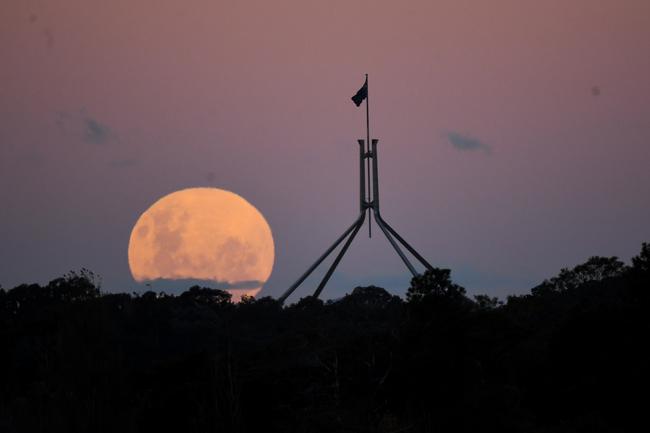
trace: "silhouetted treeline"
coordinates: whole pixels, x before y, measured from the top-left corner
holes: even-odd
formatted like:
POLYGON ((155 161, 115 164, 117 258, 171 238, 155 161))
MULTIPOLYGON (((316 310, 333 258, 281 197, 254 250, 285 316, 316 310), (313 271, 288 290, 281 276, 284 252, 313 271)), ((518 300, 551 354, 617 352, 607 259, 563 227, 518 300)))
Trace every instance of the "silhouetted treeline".
POLYGON ((650 382, 648 346, 650 339, 650 245, 646 244, 628 267, 615 257, 595 257, 572 269, 566 269, 531 290, 529 295, 509 297, 505 303, 485 295, 470 299, 463 288, 452 282, 449 270, 436 269, 412 280, 405 301, 378 287, 358 287, 341 300, 325 302, 308 297, 284 308, 271 298, 249 299, 233 305, 227 292, 195 286, 177 297, 149 292, 139 295, 100 293, 96 276, 86 270, 57 279, 44 286, 24 284, 8 291, 0 290, 0 432, 9 432, 346 432, 635 432, 647 424, 645 413, 650 382))

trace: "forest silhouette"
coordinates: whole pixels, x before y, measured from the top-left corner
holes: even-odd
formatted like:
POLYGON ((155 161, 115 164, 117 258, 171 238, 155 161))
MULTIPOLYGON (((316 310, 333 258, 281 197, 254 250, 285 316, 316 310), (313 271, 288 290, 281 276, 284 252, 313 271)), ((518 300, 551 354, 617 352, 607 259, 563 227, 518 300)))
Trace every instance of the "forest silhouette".
POLYGON ((632 432, 645 423, 650 361, 647 347, 650 334, 650 245, 645 243, 629 267, 615 257, 594 257, 543 282, 524 295, 508 297, 504 302, 486 295, 468 297, 464 288, 452 281, 450 270, 437 268, 413 279, 404 300, 379 287, 358 287, 341 299, 325 302, 309 296, 287 307, 268 297, 233 303, 226 291, 195 286, 175 297, 164 293, 125 294, 101 293, 98 276, 87 270, 69 273, 45 285, 27 284, 0 291, 0 432, 6 432, 362 432, 632 432))

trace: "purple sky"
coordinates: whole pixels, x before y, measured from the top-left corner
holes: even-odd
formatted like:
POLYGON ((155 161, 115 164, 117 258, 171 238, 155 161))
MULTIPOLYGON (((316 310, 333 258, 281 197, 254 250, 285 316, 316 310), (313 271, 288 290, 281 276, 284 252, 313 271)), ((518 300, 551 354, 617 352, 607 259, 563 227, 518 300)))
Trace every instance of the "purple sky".
MULTIPOLYGON (((277 296, 354 220, 357 210, 357 139, 365 135, 364 111, 349 101, 369 72, 373 137, 379 138, 382 212, 385 218, 435 266, 450 267, 454 278, 474 293, 522 293, 564 267, 581 263, 591 255, 617 255, 628 261, 650 237, 650 4, 642 0, 351 1, 66 0, 48 1, 3 0, 0 8, 0 284, 7 289, 23 282, 44 282, 84 266, 102 275, 106 291, 128 291, 137 288, 128 269, 127 248, 130 232, 140 214, 162 195, 190 186, 217 186, 244 196, 265 215, 273 231, 277 251, 274 271, 262 294, 277 296)), ((324 294, 337 297, 357 285, 378 284, 402 294, 411 278, 386 240, 362 231, 324 294)))

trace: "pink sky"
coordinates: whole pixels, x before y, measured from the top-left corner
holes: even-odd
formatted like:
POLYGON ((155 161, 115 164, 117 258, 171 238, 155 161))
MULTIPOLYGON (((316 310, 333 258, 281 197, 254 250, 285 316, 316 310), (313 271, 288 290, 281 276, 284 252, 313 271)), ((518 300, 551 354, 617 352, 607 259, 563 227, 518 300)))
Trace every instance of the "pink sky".
MULTIPOLYGON (((106 290, 127 291, 136 286, 129 274, 126 252, 130 231, 141 212, 166 193, 192 186, 215 186, 236 192, 254 204, 267 218, 275 236, 276 265, 263 294, 278 296, 356 216, 357 138, 364 136, 364 112, 349 101, 369 72, 373 136, 380 139, 382 213, 432 264, 451 268, 456 279, 472 291, 501 295, 523 292, 563 267, 581 263, 591 255, 617 255, 628 261, 650 237, 650 7, 648 0, 480 1, 271 1, 67 0, 47 1, 4 0, 0 6, 0 177, 1 223, 0 283, 5 289, 22 282, 45 282, 82 265, 102 275, 106 290), (474 138, 477 149, 460 150, 449 137, 474 138)), ((383 238, 360 236, 333 279, 325 296, 338 296, 356 285, 379 284, 399 292, 408 286, 409 274, 383 238)))

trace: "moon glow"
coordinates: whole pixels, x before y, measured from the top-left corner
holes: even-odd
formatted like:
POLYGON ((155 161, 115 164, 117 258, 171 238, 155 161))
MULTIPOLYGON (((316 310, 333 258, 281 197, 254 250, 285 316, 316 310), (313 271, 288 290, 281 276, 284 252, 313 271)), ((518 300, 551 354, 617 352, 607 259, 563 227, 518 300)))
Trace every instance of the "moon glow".
POLYGON ((128 261, 133 278, 140 283, 159 279, 170 280, 205 280, 216 283, 217 287, 226 289, 233 294, 233 299, 239 299, 243 295, 256 295, 271 274, 274 261, 274 243, 270 227, 261 213, 245 199, 235 193, 215 188, 191 188, 174 192, 159 199, 141 215, 132 230, 128 250, 128 261))

